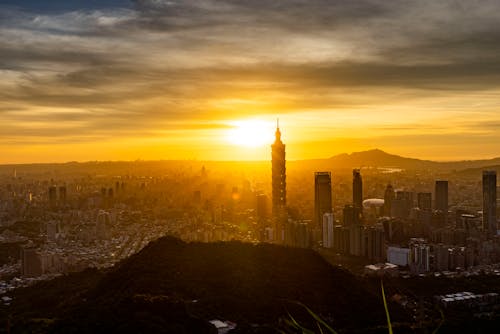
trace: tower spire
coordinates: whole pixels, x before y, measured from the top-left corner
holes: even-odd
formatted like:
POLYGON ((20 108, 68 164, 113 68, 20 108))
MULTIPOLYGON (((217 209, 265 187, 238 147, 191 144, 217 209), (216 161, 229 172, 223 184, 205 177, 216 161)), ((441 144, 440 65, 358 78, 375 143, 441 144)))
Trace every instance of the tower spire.
POLYGON ((281 140, 281 133, 279 127, 279 118, 277 118, 276 123, 277 128, 275 133, 276 137, 274 144, 271 145, 272 153, 272 189, 273 217, 276 234, 276 241, 283 242, 284 238, 285 225, 287 221, 286 206, 286 172, 285 145, 281 140))
POLYGON ((277 126, 275 134, 275 142, 281 142, 281 133, 279 127, 279 118, 277 118, 277 126))

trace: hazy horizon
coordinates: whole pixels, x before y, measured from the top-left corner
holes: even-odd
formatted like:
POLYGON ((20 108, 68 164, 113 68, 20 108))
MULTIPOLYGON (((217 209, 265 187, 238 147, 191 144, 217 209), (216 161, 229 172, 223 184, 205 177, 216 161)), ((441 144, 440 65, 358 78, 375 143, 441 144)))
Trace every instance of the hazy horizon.
MULTIPOLYGON (((50 164, 87 163, 118 163, 122 162, 126 163, 139 162, 193 162, 222 163, 270 163, 270 159, 231 160, 189 159, 131 159, 129 160, 123 159, 121 160, 78 160, 56 161, 36 162, 38 161, 15 163, 0 163, 0 166, 19 165, 44 164, 50 164)), ((366 153, 376 151, 380 151, 387 155, 396 156, 405 159, 414 159, 422 161, 427 161, 441 163, 448 163, 468 161, 491 160, 499 159, 500 156, 494 156, 481 159, 467 159, 467 158, 455 160, 443 160, 419 158, 412 156, 405 156, 394 154, 378 148, 361 151, 351 152, 345 152, 325 157, 321 157, 304 159, 287 159, 288 162, 296 162, 312 160, 326 160, 335 158, 339 156, 366 153)))

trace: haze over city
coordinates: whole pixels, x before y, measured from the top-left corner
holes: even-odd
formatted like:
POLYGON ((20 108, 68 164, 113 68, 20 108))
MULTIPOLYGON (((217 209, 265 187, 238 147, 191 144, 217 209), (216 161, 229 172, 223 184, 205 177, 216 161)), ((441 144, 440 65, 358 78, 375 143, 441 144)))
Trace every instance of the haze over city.
POLYGON ((284 138, 289 145, 287 159, 325 158, 336 154, 378 148, 400 155, 433 160, 455 160, 498 157, 499 127, 499 36, 500 4, 496 1, 340 1, 306 0, 284 1, 124 1, 1 1, 0 6, 0 124, 0 163, 53 162, 100 160, 173 159, 224 160, 267 160, 277 116, 285 129, 284 138))
POLYGON ((55 333, 324 334, 495 333, 500 327, 500 201, 497 177, 500 172, 500 2, 493 0, 108 0, 0 1, 0 333, 55 333))

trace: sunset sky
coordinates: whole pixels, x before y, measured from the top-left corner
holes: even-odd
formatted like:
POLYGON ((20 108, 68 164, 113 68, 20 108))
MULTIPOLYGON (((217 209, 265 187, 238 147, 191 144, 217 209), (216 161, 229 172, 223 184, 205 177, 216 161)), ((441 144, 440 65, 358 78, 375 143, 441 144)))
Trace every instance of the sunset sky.
POLYGON ((490 158, 500 155, 500 2, 496 0, 437 0, 405 1, 369 0, 360 1, 310 0, 271 1, 267 0, 131 1, 82 1, 0 1, 0 163, 157 159, 233 160, 247 159, 268 160, 277 116, 279 120, 289 159, 324 158, 340 153, 379 148, 394 154, 426 159, 443 160, 490 158))

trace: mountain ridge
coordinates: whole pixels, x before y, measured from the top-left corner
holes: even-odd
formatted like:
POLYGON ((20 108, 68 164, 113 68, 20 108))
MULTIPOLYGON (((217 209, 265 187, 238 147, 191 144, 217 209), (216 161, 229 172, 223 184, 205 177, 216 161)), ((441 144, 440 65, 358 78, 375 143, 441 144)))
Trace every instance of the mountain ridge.
POLYGON ((443 169, 456 170, 463 169, 478 168, 500 164, 500 157, 490 158, 492 159, 469 160, 447 161, 436 161, 406 157, 389 153, 377 148, 369 150, 349 153, 343 153, 324 159, 319 159, 301 160, 305 162, 307 161, 319 163, 327 163, 331 166, 338 166, 338 168, 385 167, 390 167, 408 169, 443 169))
MULTIPOLYGON (((318 168, 328 168, 332 169, 343 168, 382 167, 390 167, 406 169, 424 169, 457 170, 477 168, 500 165, 500 156, 489 159, 447 161, 437 161, 407 157, 389 153, 380 149, 376 148, 370 150, 347 153, 343 153, 326 158, 291 160, 286 161, 291 164, 311 164, 318 168)), ((89 161, 79 162, 73 161, 67 162, 45 163, 7 164, 0 164, 0 172, 11 173, 13 168, 19 171, 41 167, 49 168, 54 167, 72 168, 89 166, 90 167, 103 167, 104 165, 147 164, 198 164, 202 165, 221 164, 243 164, 256 165, 269 163, 269 160, 233 161, 229 160, 225 161, 221 160, 145 160, 124 161, 89 161)))
MULTIPOLYGON (((237 323, 239 331, 233 333, 279 333, 280 320, 291 314, 299 321, 312 328, 315 324, 314 320, 293 302, 303 303, 327 320, 336 328, 351 332, 375 332, 386 323, 380 293, 372 290, 364 279, 356 277, 342 268, 331 266, 317 253, 309 249, 293 248, 267 244, 256 245, 238 242, 198 243, 187 243, 168 235, 150 243, 142 250, 105 271, 90 270, 14 291, 13 302, 9 309, 0 309, 0 322, 10 317, 12 325, 12 333, 26 333, 26 327, 37 333, 107 333, 111 332, 130 333, 214 333, 207 321, 211 319, 224 319, 237 323), (41 324, 39 319, 46 319, 41 324)), ((411 323, 411 316, 396 303, 391 303, 391 317, 407 324, 411 323)))

